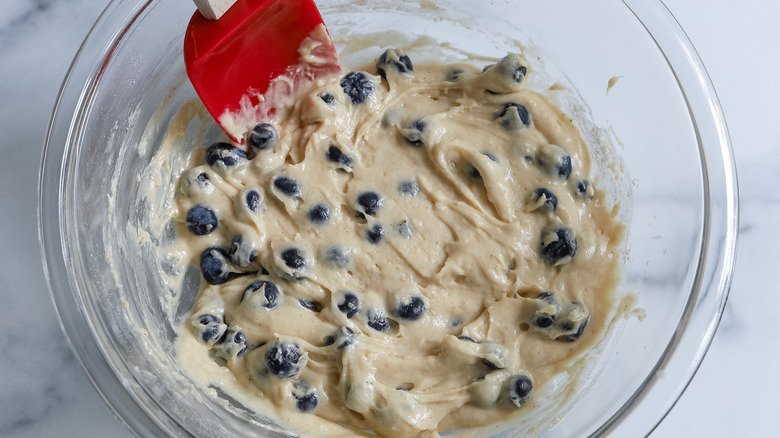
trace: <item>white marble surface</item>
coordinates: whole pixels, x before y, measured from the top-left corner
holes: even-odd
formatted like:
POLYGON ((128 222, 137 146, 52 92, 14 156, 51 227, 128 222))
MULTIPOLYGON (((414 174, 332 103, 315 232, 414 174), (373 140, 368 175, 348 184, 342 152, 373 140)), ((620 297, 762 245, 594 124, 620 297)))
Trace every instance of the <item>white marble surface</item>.
MULTIPOLYGON (((775 265, 780 255, 780 234, 775 229, 780 212, 780 159, 774 152, 780 149, 780 137, 776 133, 780 87, 776 72, 780 71, 780 3, 773 0, 665 0, 697 48, 718 91, 730 129, 740 176, 741 216, 739 255, 731 294, 723 320, 707 357, 685 395, 652 436, 657 437, 698 436, 714 437, 773 436, 780 390, 780 331, 774 325, 780 304, 780 270, 775 265)), ((36 232, 37 174, 46 127, 59 86, 80 43, 108 0, 2 0, 0 7, 0 227, 0 300, 2 311, 0 359, 0 436, 27 437, 113 437, 132 436, 99 397, 64 340, 43 277, 36 232)))

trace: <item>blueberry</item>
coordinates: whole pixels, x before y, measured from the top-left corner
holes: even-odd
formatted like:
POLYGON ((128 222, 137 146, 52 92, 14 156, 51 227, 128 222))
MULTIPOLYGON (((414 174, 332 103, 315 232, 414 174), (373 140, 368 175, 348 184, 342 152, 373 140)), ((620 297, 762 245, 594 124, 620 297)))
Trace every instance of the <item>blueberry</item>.
POLYGON ((403 220, 398 224, 397 229, 398 233, 403 237, 407 238, 412 236, 413 235, 413 231, 411 227, 408 222, 409 221, 403 220))
POLYGON ((499 158, 498 160, 497 156, 492 153, 488 152, 482 152, 482 154, 495 163, 499 163, 499 158))
POLYGON ((533 193, 531 199, 531 203, 534 204, 543 199, 543 203, 536 209, 546 212, 552 213, 557 209, 558 205, 558 199, 556 195, 550 190, 546 188, 537 188, 533 193))
POLYGON ((342 349, 353 347, 357 342, 357 337, 354 332, 350 327, 344 326, 337 330, 335 335, 334 342, 338 350, 344 350, 342 349))
POLYGON ((510 102, 503 105, 496 114, 495 120, 496 118, 503 128, 509 130, 518 130, 524 127, 530 126, 531 120, 530 114, 525 106, 519 103, 510 102))
POLYGON ((200 262, 200 269, 205 280, 210 284, 215 285, 224 283, 231 279, 233 275, 229 270, 227 262, 229 256, 226 251, 218 247, 208 247, 201 253, 200 262))
POLYGON ((542 169, 549 174, 565 179, 569 178, 572 172, 572 160, 570 155, 562 148, 556 145, 547 144, 542 146, 541 146, 537 152, 537 160, 542 169))
POLYGON ((373 244, 377 244, 381 242, 384 237, 385 232, 384 227, 380 224, 374 224, 371 228, 366 231, 366 238, 369 242, 373 244))
POLYGON ((204 172, 202 172, 198 174, 196 178, 198 182, 204 183, 210 180, 210 179, 206 173, 204 172))
POLYGON ((218 225, 218 221, 216 213, 212 208, 202 205, 196 205, 189 209, 186 215, 185 223, 190 232, 196 235, 205 235, 209 234, 216 229, 218 225))
POLYGON ((563 333, 555 337, 556 340, 566 342, 573 342, 580 338, 586 327, 590 316, 588 310, 582 303, 572 301, 565 312, 565 316, 559 321, 558 327, 563 333))
POLYGON ((407 139, 408 143, 414 146, 420 146, 424 144, 425 132, 427 128, 427 124, 423 119, 418 119, 409 123, 406 129, 401 130, 402 135, 407 139))
POLYGON ((241 357, 247 352, 247 340, 244 334, 239 330, 231 326, 224 334, 218 343, 215 353, 216 356, 226 361, 226 362, 233 358, 241 357))
POLYGON ((482 180, 482 177, 479 171, 476 167, 469 163, 465 163, 463 167, 463 172, 471 179, 477 181, 482 180))
POLYGON ((299 271, 306 267, 307 263, 304 252, 301 248, 291 247, 293 248, 288 248, 282 251, 280 255, 281 258, 287 267, 294 271, 299 271))
POLYGON ((271 374, 280 379, 289 379, 298 377, 308 361, 302 349, 297 343, 281 341, 278 340, 271 343, 267 348, 265 355, 265 363, 268 370, 271 374))
POLYGON ((258 191, 253 189, 250 189, 245 193, 244 200, 248 209, 253 212, 257 212, 259 208, 260 200, 260 195, 258 191))
POLYGON ((595 191, 592 185, 587 179, 582 179, 577 181, 575 185, 576 194, 583 199, 591 199, 595 195, 595 191))
POLYGON ((344 295, 344 300, 336 307, 348 317, 346 318, 352 318, 359 310, 360 306, 359 301, 356 295, 350 292, 346 292, 344 295))
POLYGON ((518 83, 522 82, 525 77, 527 73, 527 67, 519 65, 515 65, 511 70, 511 76, 514 81, 518 83))
POLYGON ((572 161, 570 155, 566 155, 561 157, 561 161, 554 166, 556 172, 558 176, 564 179, 568 179, 572 172, 572 161))
POLYGON ((227 328, 220 317, 212 314, 205 313, 193 318, 192 324, 196 332, 202 341, 207 344, 212 345, 218 342, 223 336, 227 328))
POLYGON ((295 179, 283 176, 278 176, 273 179, 273 186, 285 195, 289 197, 301 197, 302 191, 301 184, 297 181, 295 179))
POLYGON ((254 249, 252 241, 243 237, 242 235, 237 235, 232 239, 228 254, 232 263, 243 268, 248 267, 257 257, 258 253, 254 249))
POLYGON ((560 312, 562 304, 558 297, 550 292, 543 292, 535 298, 539 301, 538 307, 533 316, 533 320, 532 322, 535 327, 542 329, 548 329, 553 326, 560 312))
POLYGON ((347 94, 353 104, 359 104, 364 102, 372 93, 374 89, 374 84, 366 74, 362 72, 350 72, 341 80, 340 84, 345 94, 347 94))
POLYGON ((332 105, 335 101, 335 97, 332 94, 328 93, 323 93, 318 97, 324 102, 328 105, 332 105))
POLYGON ((391 328, 389 321, 380 310, 373 309, 368 312, 367 319, 367 325, 371 328, 377 331, 382 332, 388 332, 391 328))
POLYGON ((395 314, 398 318, 406 320, 413 321, 420 319, 426 310, 424 300, 418 296, 413 296, 407 301, 403 301, 398 304, 395 311, 395 314))
POLYGON ((295 400, 296 408, 303 413, 308 413, 314 411, 317 407, 319 403, 319 397, 316 388, 303 381, 295 381, 292 386, 292 396, 295 400))
POLYGON ((415 181, 402 181, 398 186, 398 190, 402 193, 414 197, 419 193, 419 184, 415 181))
POLYGON ((557 224, 545 227, 542 231, 540 240, 541 246, 541 256, 547 261, 554 266, 562 265, 571 262, 576 255, 577 251, 577 241, 574 233, 570 228, 557 224))
POLYGON ((502 399, 511 406, 519 408, 531 398, 533 389, 533 382, 530 377, 523 374, 510 376, 505 382, 502 389, 502 399))
POLYGON ((382 208, 383 204, 383 200, 378 193, 370 191, 368 192, 364 192, 359 194, 357 198, 357 204, 361 207, 362 211, 365 215, 375 216, 378 210, 382 208))
POLYGON ((402 74, 413 72, 413 67, 412 62, 408 55, 397 49, 388 49, 377 59, 376 66, 379 76, 386 77, 386 69, 390 68, 402 74))
POLYGON ((206 161, 208 165, 212 166, 219 162, 221 162, 224 166, 229 167, 235 166, 247 158, 246 153, 242 150, 235 147, 232 144, 223 142, 218 142, 209 147, 206 152, 206 161))
POLYGON ((258 150, 273 149, 279 141, 279 135, 277 130, 273 125, 266 123, 259 123, 250 131, 247 137, 247 143, 251 146, 258 150))
POLYGON ((332 266, 338 268, 345 268, 350 265, 351 261, 351 251, 347 248, 342 247, 338 246, 331 246, 324 251, 323 256, 326 262, 332 266))
POLYGON ((473 343, 476 343, 476 340, 468 336, 462 335, 463 336, 458 336, 458 339, 461 340, 473 343))
POLYGON ((329 220, 331 212, 329 207, 325 204, 317 204, 309 210, 308 215, 309 220, 317 225, 326 223, 329 220))
POLYGON ((256 292, 262 289, 263 291, 263 297, 259 302, 262 307, 268 310, 272 310, 278 306, 280 302, 280 291, 276 284, 270 281, 264 280, 259 280, 250 284, 243 292, 240 301, 242 302, 246 300, 256 292))
POLYGON ((445 80, 449 81, 457 81, 464 72, 465 71, 462 69, 456 68, 451 70, 447 73, 445 80))
POLYGON ((335 145, 330 145, 327 151, 326 156, 329 161, 339 164, 341 168, 345 170, 349 170, 352 168, 354 161, 352 157, 343 153, 339 147, 335 145))
POLYGON ((320 312, 322 309, 322 305, 319 303, 314 301, 303 299, 298 299, 299 303, 305 308, 311 311, 316 312, 320 312))

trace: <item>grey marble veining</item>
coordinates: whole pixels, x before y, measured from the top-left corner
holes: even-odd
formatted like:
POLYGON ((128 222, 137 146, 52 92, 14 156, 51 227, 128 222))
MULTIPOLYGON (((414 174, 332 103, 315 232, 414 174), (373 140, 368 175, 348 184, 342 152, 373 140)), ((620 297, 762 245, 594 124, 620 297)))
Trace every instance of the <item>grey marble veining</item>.
MULTIPOLYGON (((739 254, 731 295, 716 338, 696 377, 675 408, 652 436, 662 437, 693 436, 719 437, 765 435, 773 429, 780 386, 780 333, 775 324, 780 303, 780 268, 780 234, 776 230, 780 214, 780 171, 780 138, 776 132, 780 83, 775 76, 780 67, 777 50, 780 45, 780 3, 763 0, 749 0, 737 6, 731 1, 665 0, 696 46, 715 84, 728 121, 740 177, 741 213, 739 254)), ((0 295, 3 335, 0 339, 0 437, 122 437, 131 435, 100 398, 64 339, 43 277, 36 230, 37 176, 45 131, 60 84, 82 40, 108 0, 3 0, 0 10, 0 213, 0 295)))

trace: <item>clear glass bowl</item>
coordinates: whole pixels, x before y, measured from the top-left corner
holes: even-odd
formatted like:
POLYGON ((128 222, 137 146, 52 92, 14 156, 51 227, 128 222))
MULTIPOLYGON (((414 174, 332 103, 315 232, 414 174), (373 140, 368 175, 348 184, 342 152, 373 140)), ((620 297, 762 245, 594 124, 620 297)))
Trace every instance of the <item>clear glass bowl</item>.
MULTIPOLYGON (((548 75, 574 90, 573 95, 589 106, 567 108, 596 123, 581 126, 586 139, 601 144, 614 137, 629 182, 622 210, 628 228, 622 290, 635 293, 647 317, 629 320, 610 344, 601 364, 602 368, 574 406, 545 436, 581 436, 609 434, 633 437, 650 433, 676 402, 697 369, 714 334, 724 307, 734 266, 737 235, 737 180, 726 127, 714 90, 691 44, 661 1, 642 0, 570 2, 562 9, 557 2, 497 1, 487 2, 457 1, 425 2, 359 2, 345 6, 331 0, 319 2, 331 34, 337 38, 366 32, 399 31, 390 37, 429 35, 462 50, 499 58, 522 42, 539 55, 548 75), (607 79, 620 76, 620 82, 607 94, 607 79)), ((177 110, 195 95, 185 76, 181 52, 184 29, 195 8, 187 1, 113 0, 97 22, 78 53, 61 90, 47 136, 40 177, 39 229, 48 282, 67 338, 99 392, 130 429, 140 436, 284 436, 282 431, 261 417, 231 409, 204 397, 178 372, 172 347, 176 323, 186 316, 187 302, 180 304, 175 322, 162 319, 171 285, 166 284, 154 251, 138 243, 139 231, 149 227, 150 200, 143 196, 141 170, 147 167, 177 110)), ((192 121, 181 149, 196 147, 192 134, 203 128, 211 138, 220 134, 209 119, 192 121)), ((364 54, 357 50, 344 60, 358 63, 364 54)), ((168 189, 164 167, 156 184, 168 189)), ((146 237, 154 243, 165 235, 153 232, 146 237)))

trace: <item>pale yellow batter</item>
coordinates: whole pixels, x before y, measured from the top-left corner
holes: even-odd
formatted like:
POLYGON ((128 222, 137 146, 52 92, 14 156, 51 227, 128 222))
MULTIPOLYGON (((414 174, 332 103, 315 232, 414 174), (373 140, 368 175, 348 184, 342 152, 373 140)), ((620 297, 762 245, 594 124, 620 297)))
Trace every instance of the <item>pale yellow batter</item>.
POLYGON ((382 436, 435 436, 440 432, 495 423, 537 407, 535 392, 601 338, 615 303, 614 290, 622 228, 597 188, 590 184, 590 156, 583 140, 569 118, 538 93, 525 89, 525 76, 533 74, 523 56, 511 54, 482 71, 469 65, 415 65, 402 51, 390 50, 380 57, 376 68, 319 79, 296 99, 294 107, 248 135, 240 151, 228 145, 197 152, 181 179, 178 198, 178 243, 191 262, 205 270, 202 290, 193 308, 188 331, 183 329, 178 344, 181 361, 198 379, 223 388, 241 400, 257 399, 295 429, 312 436, 361 434, 368 429, 382 436))

